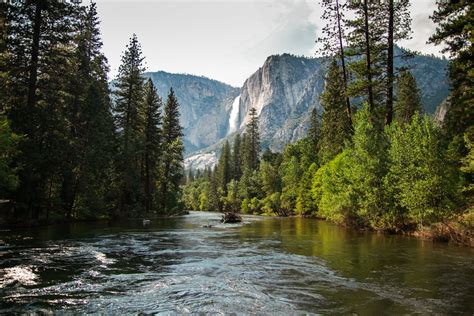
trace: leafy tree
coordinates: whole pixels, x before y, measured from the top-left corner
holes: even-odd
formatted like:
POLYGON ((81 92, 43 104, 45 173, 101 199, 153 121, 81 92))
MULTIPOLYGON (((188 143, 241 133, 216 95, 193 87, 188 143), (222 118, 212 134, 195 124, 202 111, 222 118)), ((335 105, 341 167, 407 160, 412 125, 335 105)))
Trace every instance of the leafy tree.
POLYGON ((395 116, 400 125, 402 125, 410 123, 413 116, 416 112, 421 113, 422 109, 421 100, 415 78, 413 76, 409 71, 403 71, 398 79, 398 84, 397 91, 398 89, 397 101, 395 105, 395 116))
POLYGON ((164 108, 163 129, 163 157, 161 169, 161 177, 160 181, 161 187, 160 191, 161 209, 165 214, 173 210, 177 210, 182 206, 179 204, 180 192, 180 184, 181 180, 184 176, 183 160, 184 148, 182 141, 183 134, 179 119, 179 104, 172 88, 171 88, 168 95, 167 101, 164 108))
POLYGON ((278 170, 278 166, 274 166, 271 162, 269 162, 262 160, 260 164, 259 172, 261 179, 263 193, 268 196, 276 192, 281 192, 281 179, 278 170))
POLYGON ((311 193, 313 179, 318 169, 317 163, 313 163, 307 170, 305 170, 300 181, 298 193, 296 201, 296 213, 299 215, 315 215, 317 212, 317 206, 315 202, 311 193))
POLYGON ((447 216, 456 206, 455 201, 460 200, 459 191, 459 176, 447 162, 446 155, 442 142, 441 131, 430 118, 414 115, 411 123, 404 128, 396 124, 389 131, 391 143, 389 151, 390 166, 386 181, 397 203, 397 217, 406 218, 414 221, 418 224, 422 225, 441 220, 447 216))
POLYGON ((312 185, 313 197, 317 204, 319 214, 335 221, 376 228, 380 227, 380 221, 385 209, 385 189, 383 183, 383 178, 387 172, 387 140, 383 133, 372 123, 370 112, 367 105, 356 113, 355 120, 355 128, 352 147, 347 148, 333 159, 317 171, 312 185))
POLYGON ((337 223, 346 224, 358 222, 357 214, 356 193, 350 179, 351 167, 351 149, 346 149, 316 171, 312 182, 311 191, 311 195, 312 199, 317 206, 318 212, 318 216, 326 218, 337 223))
POLYGON ((233 179, 228 183, 227 188, 227 195, 224 200, 224 206, 225 210, 235 212, 239 212, 242 204, 242 201, 239 196, 238 183, 239 182, 233 179))

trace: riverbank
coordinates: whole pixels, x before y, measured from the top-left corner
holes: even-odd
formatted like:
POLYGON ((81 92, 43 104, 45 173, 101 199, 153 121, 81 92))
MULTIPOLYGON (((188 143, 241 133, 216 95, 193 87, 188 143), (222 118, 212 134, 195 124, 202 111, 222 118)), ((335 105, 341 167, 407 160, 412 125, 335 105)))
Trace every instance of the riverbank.
POLYGON ((17 229, 41 227, 47 226, 82 223, 93 223, 107 221, 118 221, 134 219, 135 220, 153 220, 181 216, 189 214, 189 211, 185 210, 175 212, 167 214, 151 214, 135 217, 124 217, 108 215, 93 217, 68 218, 52 216, 48 218, 42 218, 38 220, 19 220, 17 216, 15 216, 15 212, 12 206, 6 207, 6 203, 4 203, 4 209, 0 208, 0 229, 17 229))
MULTIPOLYGON (((407 226, 408 228, 397 230, 378 230, 366 227, 361 228, 352 224, 340 223, 335 223, 341 226, 363 231, 368 231, 379 232, 390 235, 396 234, 399 235, 404 235, 424 240, 430 240, 434 242, 441 242, 454 244, 474 248, 474 210, 470 210, 464 214, 445 222, 435 223, 425 226, 419 227, 416 225, 407 226)), ((264 213, 260 214, 250 214, 253 215, 267 217, 298 217, 309 218, 333 222, 330 220, 325 218, 312 215, 294 215, 296 214, 285 215, 274 213, 264 213)))

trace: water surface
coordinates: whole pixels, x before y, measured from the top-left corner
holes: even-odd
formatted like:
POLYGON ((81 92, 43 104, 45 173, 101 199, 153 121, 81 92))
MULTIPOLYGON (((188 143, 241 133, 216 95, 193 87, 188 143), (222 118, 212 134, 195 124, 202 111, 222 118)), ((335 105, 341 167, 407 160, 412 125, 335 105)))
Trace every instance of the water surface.
POLYGON ((23 312, 122 313, 189 313, 298 314, 302 313, 379 315, 384 314, 474 314, 474 253, 472 249, 418 240, 401 236, 392 236, 349 230, 315 219, 246 217, 244 225, 224 225, 218 223, 220 214, 193 212, 187 216, 152 221, 150 225, 144 227, 141 221, 131 221, 124 223, 85 223, 45 227, 32 230, 0 232, 0 313, 23 312), (212 228, 202 227, 211 224, 212 228))

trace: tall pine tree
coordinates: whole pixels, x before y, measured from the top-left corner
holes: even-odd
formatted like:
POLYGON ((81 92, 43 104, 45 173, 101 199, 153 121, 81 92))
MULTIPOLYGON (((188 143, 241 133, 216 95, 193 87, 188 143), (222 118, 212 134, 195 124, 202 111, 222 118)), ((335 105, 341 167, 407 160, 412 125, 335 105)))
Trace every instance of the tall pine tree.
POLYGON ((421 100, 418 88, 416 82, 416 80, 411 73, 407 70, 403 71, 398 79, 397 89, 398 91, 397 100, 395 104, 395 117, 398 122, 402 125, 410 123, 412 119, 412 117, 416 112, 420 113, 422 109, 421 100))
POLYGON ((247 126, 246 131, 246 135, 244 145, 244 167, 250 170, 256 170, 259 164, 260 142, 260 136, 258 126, 258 119, 257 112, 255 108, 251 108, 249 112, 250 120, 247 126))
POLYGON ((144 202, 145 212, 149 214, 154 205, 154 197, 156 194, 156 185, 158 181, 159 166, 161 159, 162 136, 161 125, 161 112, 162 102, 150 78, 148 80, 145 87, 145 114, 144 145, 143 164, 144 162, 144 202))
POLYGON ((141 177, 141 153, 143 138, 144 115, 143 102, 144 81, 142 74, 144 71, 141 47, 135 34, 131 38, 126 50, 122 56, 122 62, 119 68, 115 92, 116 98, 115 109, 117 126, 119 129, 119 142, 120 146, 118 158, 118 172, 120 173, 121 193, 119 208, 120 215, 123 216, 134 210, 137 211, 138 203, 142 195, 141 177))
POLYGON ((164 108, 163 127, 163 159, 161 165, 160 191, 161 207, 161 211, 166 214, 172 211, 179 209, 180 188, 179 186, 184 175, 183 157, 184 151, 184 147, 182 141, 183 134, 179 119, 179 104, 172 88, 171 88, 168 95, 167 101, 164 108))

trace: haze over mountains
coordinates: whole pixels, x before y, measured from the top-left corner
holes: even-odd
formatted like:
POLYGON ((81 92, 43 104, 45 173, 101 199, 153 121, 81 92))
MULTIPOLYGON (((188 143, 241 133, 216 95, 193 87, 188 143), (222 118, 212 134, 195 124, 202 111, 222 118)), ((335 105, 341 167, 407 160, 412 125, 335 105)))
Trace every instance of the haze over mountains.
MULTIPOLYGON (((248 120, 248 110, 254 106, 258 113, 263 148, 268 147, 274 151, 279 151, 287 144, 298 140, 305 136, 311 111, 315 107, 322 111, 318 98, 323 91, 326 63, 323 58, 309 58, 284 54, 269 56, 260 68, 246 80, 242 87, 237 88, 215 80, 192 75, 167 73, 162 71, 145 73, 145 76, 151 78, 157 88, 159 95, 165 97, 172 86, 180 103, 181 120, 185 133, 184 140, 188 167, 201 168, 216 161, 216 153, 224 140, 237 132, 243 131, 248 120)), ((447 74, 447 60, 429 56, 419 55, 406 61, 396 60, 396 67, 409 66, 417 81, 425 111, 430 114, 434 113, 438 105, 447 97, 449 90, 447 74)))

